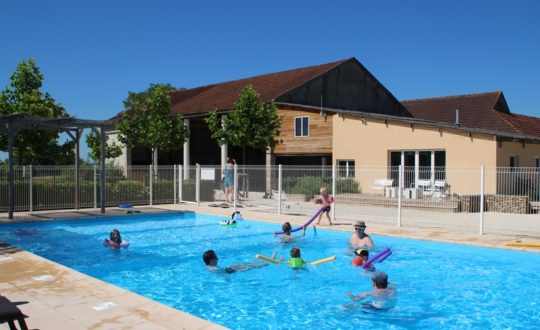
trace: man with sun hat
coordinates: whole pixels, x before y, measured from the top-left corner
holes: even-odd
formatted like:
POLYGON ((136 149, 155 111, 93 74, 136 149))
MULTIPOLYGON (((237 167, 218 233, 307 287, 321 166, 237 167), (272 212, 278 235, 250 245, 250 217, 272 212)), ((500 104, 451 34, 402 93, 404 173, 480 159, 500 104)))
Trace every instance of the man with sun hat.
POLYGON ((353 233, 349 241, 349 244, 352 249, 365 248, 369 250, 374 248, 374 243, 370 236, 367 234, 365 232, 366 225, 364 221, 357 221, 354 225, 355 233, 353 233))

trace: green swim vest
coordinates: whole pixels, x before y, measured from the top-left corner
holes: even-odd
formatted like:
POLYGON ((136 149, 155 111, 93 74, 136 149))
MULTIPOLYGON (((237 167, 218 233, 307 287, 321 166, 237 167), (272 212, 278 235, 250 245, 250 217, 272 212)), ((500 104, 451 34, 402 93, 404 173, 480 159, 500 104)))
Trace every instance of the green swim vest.
POLYGON ((292 258, 287 261, 287 262, 291 267, 296 268, 301 268, 304 266, 305 262, 303 259, 299 258, 292 258))

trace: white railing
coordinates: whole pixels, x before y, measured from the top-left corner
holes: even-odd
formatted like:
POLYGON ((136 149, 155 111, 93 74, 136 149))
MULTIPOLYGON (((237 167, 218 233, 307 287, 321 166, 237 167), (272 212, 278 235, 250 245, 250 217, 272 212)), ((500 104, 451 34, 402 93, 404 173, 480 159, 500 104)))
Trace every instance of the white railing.
MULTIPOLYGON (((407 227, 437 228, 459 232, 540 236, 540 171, 536 168, 457 168, 371 167, 340 168, 333 166, 236 166, 234 178, 235 203, 227 206, 281 214, 312 215, 319 207, 313 203, 323 186, 336 198, 331 213, 336 220, 362 220, 375 223, 407 227)), ((187 202, 213 206, 225 206, 226 200, 222 179, 221 165, 159 166, 155 169, 147 165, 122 168, 106 167, 106 205, 110 207, 120 204, 149 205, 187 202)), ((75 166, 14 166, 14 211, 31 211, 76 208, 75 166)), ((79 208, 94 208, 100 205, 100 167, 93 165, 80 166, 79 208)), ((0 166, 0 212, 7 212, 8 202, 7 166, 0 166)))

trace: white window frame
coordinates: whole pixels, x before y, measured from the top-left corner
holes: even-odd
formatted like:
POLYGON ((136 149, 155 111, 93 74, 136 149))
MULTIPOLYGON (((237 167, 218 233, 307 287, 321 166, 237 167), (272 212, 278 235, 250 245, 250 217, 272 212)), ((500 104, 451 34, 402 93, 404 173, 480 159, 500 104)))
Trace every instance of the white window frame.
POLYGON ((339 169, 341 170, 340 162, 345 162, 345 176, 343 176, 347 178, 351 177, 352 178, 356 176, 354 175, 351 175, 351 167, 354 172, 355 175, 355 161, 354 159, 340 159, 335 161, 338 168, 339 169))
POLYGON ((515 155, 510 155, 509 160, 509 167, 512 168, 518 168, 519 166, 519 156, 515 155), (512 159, 514 160, 512 163, 512 159))
POLYGON ((301 137, 299 138, 309 137, 309 130, 310 132, 309 123, 309 116, 297 116, 299 117, 294 117, 294 127, 295 137, 301 137), (300 128, 301 132, 299 133, 302 135, 298 135, 298 133, 296 129, 297 125, 296 126, 297 119, 301 119, 301 123, 300 128), (305 136, 303 130, 304 125, 303 121, 304 117, 307 121, 307 133, 305 136))

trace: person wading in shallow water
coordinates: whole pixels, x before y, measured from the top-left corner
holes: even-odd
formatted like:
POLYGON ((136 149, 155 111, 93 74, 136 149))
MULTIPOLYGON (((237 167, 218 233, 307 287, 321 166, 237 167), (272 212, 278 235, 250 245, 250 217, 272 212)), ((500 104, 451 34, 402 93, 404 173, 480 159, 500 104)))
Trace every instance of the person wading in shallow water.
POLYGON ((369 250, 370 249, 374 248, 374 243, 370 236, 367 234, 365 232, 366 225, 364 221, 357 221, 354 225, 355 233, 351 237, 349 241, 349 246, 350 244, 351 249, 365 248, 369 250))

